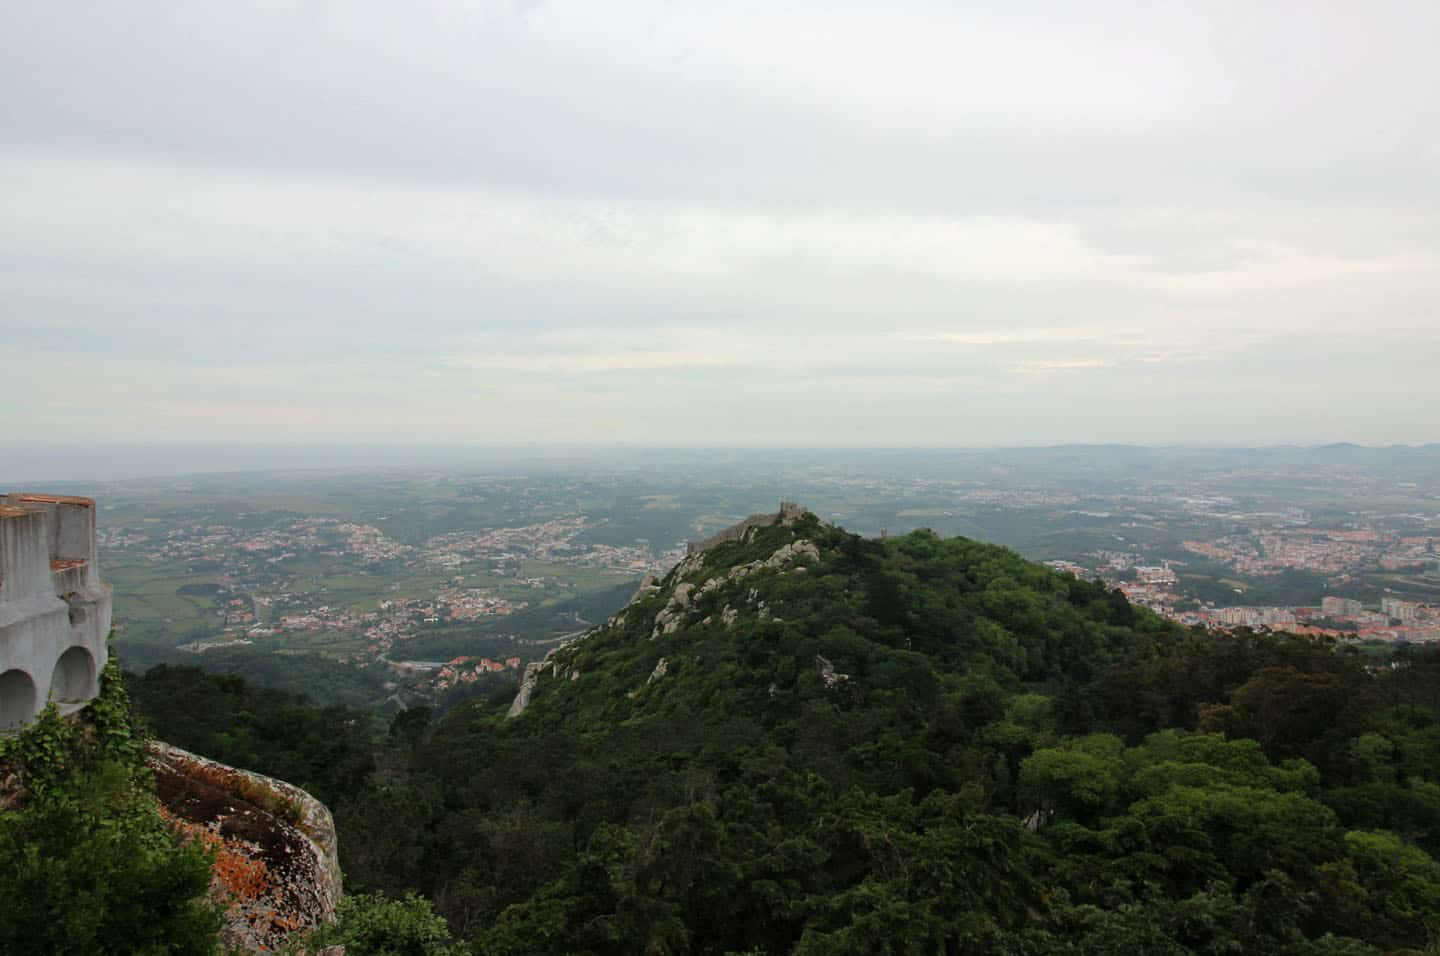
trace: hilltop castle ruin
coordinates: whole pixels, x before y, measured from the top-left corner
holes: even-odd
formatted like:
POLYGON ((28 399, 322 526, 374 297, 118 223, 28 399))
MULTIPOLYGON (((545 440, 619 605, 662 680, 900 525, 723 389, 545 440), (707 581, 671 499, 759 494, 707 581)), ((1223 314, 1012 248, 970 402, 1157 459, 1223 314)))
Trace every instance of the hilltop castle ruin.
POLYGON ((32 494, 0 495, 0 731, 18 729, 31 721, 52 700, 64 714, 80 709, 98 693, 98 676, 107 659, 107 640, 111 625, 112 601, 110 587, 100 580, 96 558, 96 508, 90 498, 32 494))
POLYGON ((702 553, 721 544, 739 540, 744 537, 746 533, 755 528, 792 524, 804 514, 804 508, 797 503, 781 500, 778 512, 752 515, 702 541, 691 541, 687 543, 687 557, 702 553))

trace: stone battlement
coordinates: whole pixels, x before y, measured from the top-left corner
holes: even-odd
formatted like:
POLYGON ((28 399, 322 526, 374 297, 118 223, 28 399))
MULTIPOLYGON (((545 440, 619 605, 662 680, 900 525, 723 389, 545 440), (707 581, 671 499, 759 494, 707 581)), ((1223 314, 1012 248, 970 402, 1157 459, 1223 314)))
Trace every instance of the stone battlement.
POLYGON ((64 713, 82 708, 98 692, 98 676, 107 659, 107 640, 111 625, 112 599, 109 586, 100 580, 96 558, 96 508, 92 498, 36 494, 0 494, 0 731, 20 728, 30 721, 53 699, 64 713))
POLYGON ((730 527, 723 530, 700 542, 687 542, 687 556, 696 555, 724 543, 738 540, 753 528, 768 527, 781 524, 786 525, 792 524, 804 513, 804 509, 794 502, 782 501, 778 512, 753 515, 730 527))

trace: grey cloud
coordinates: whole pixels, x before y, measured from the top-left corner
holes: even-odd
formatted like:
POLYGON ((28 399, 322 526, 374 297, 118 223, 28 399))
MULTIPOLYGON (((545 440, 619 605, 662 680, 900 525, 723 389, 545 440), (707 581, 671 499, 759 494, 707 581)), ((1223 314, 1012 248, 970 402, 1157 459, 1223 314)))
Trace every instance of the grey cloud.
POLYGON ((728 5, 550 3, 519 13, 512 4, 385 3, 232 5, 156 3, 136 7, 107 4, 25 5, 11 12, 3 53, 8 142, 156 153, 188 161, 344 175, 486 183, 550 191, 742 201, 924 205, 952 212, 1123 201, 1164 202, 1180 188, 1189 196, 1284 194, 1435 201, 1437 103, 1426 41, 1440 26, 1433 4, 1369 4, 1363 17, 1347 6, 1298 2, 1181 7, 1134 2, 1036 8, 911 6, 800 4, 777 9, 728 5))
POLYGON ((0 317, 10 381, 34 389, 56 376, 67 391, 21 427, 44 439, 54 427, 152 429, 160 436, 281 433, 288 438, 456 437, 478 428, 501 440, 644 439, 680 432, 711 440, 802 441, 807 429, 855 442, 1365 438, 1440 440, 1431 384, 1440 304, 1440 73, 1429 47, 1440 26, 1440 7, 1425 2, 1159 4, 1114 0, 1085 4, 543 2, 16 4, 0 37, 0 317))

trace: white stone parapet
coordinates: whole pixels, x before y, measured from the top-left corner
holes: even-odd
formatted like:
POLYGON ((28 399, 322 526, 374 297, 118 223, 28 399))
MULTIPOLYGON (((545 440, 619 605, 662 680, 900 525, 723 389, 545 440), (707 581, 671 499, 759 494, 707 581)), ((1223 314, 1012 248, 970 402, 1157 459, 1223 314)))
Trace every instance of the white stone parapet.
POLYGON ((19 729, 30 722, 52 700, 65 714, 80 709, 98 693, 98 675, 105 664, 112 612, 111 588, 100 579, 96 558, 96 508, 90 498, 34 494, 0 495, 0 731, 19 729))

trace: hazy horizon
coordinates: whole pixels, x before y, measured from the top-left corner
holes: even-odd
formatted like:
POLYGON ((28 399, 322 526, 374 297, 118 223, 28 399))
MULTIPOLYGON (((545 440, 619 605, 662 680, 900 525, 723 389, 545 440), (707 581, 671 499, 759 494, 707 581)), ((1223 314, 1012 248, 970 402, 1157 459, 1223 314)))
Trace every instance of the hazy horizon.
POLYGON ((905 461, 962 462, 968 458, 995 459, 1013 456, 1017 462, 1048 453, 1153 455, 1161 459, 1248 455, 1273 456, 1355 452, 1371 464, 1382 463, 1382 455, 1397 453, 1440 463, 1440 443, 1371 445, 1340 443, 1308 445, 1291 443, 1250 445, 1079 443, 973 446, 839 446, 603 444, 415 444, 365 445, 334 443, 284 444, 124 443, 106 442, 84 445, 0 442, 0 491, 43 490, 50 484, 75 485, 149 479, 170 479, 250 473, 410 470, 470 470, 490 468, 510 473, 541 472, 555 468, 659 470, 716 462, 748 466, 849 465, 863 471, 905 461))
POLYGON ((1086 443, 1254 445, 1440 442, 1440 64, 1433 55, 1440 5, 1420 2, 1161 5, 1124 0, 1085 4, 826 3, 694 5, 657 0, 359 3, 14 4, 0 45, 0 378, 13 413, 0 440, 0 474, 19 471, 20 443, 215 443, 232 446, 527 444, 998 447, 1086 443))

